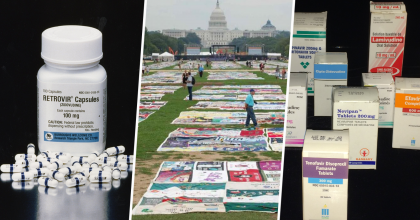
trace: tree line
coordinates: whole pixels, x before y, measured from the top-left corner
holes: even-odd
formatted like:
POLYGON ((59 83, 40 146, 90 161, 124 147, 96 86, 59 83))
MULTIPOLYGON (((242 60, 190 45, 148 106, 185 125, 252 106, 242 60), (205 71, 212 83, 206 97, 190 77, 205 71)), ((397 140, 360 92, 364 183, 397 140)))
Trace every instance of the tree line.
MULTIPOLYGON (((159 32, 153 31, 149 31, 146 27, 145 31, 144 42, 144 48, 143 55, 149 56, 153 53, 161 53, 169 51, 169 47, 174 51, 178 51, 178 55, 184 52, 184 44, 196 44, 201 45, 201 39, 194 33, 190 33, 185 37, 176 39, 172 37, 166 36, 159 32)), ((290 36, 290 32, 284 31, 274 37, 268 37, 246 38, 248 37, 235 38, 231 43, 232 45, 236 45, 240 51, 246 51, 246 45, 260 45, 264 44, 264 52, 280 53, 284 56, 288 56, 290 36)))

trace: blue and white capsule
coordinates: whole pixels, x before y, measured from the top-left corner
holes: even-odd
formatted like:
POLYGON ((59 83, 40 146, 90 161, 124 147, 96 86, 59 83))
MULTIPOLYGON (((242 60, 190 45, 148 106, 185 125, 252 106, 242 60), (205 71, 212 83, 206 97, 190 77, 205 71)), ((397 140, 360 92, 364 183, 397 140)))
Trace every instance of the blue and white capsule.
POLYGON ((31 169, 42 168, 47 168, 47 167, 50 163, 47 161, 44 161, 40 162, 33 162, 29 164, 29 166, 31 169))
POLYGON ((118 156, 117 160, 120 162, 126 162, 128 164, 132 164, 134 160, 134 159, 133 155, 122 155, 118 156))
POLYGON ((4 164, 0 166, 0 168, 1 172, 5 172, 12 173, 22 172, 23 168, 21 165, 15 164, 4 164))
POLYGON ((45 152, 41 152, 37 157, 38 160, 42 159, 40 158, 45 158, 52 157, 53 156, 50 151, 43 151, 45 152))
POLYGON ((81 164, 83 164, 85 162, 92 162, 87 158, 89 157, 84 157, 80 156, 82 157, 73 157, 71 160, 71 162, 77 161, 81 164))
POLYGON ((89 181, 93 183, 107 183, 111 181, 112 179, 112 174, 108 172, 98 171, 96 172, 91 172, 89 177, 89 181))
POLYGON ((125 147, 121 145, 119 145, 119 146, 107 148, 105 151, 106 152, 110 155, 112 156, 113 155, 123 154, 125 151, 125 147))
POLYGON ((53 170, 55 171, 51 171, 49 174, 49 177, 55 179, 60 182, 64 181, 65 179, 65 175, 59 172, 60 171, 53 170))
POLYGON ((51 163, 56 161, 60 161, 60 160, 56 158, 46 157, 40 157, 42 158, 38 158, 38 161, 50 162, 51 163))
POLYGON ((101 165, 105 165, 109 163, 115 163, 117 160, 115 158, 109 157, 98 157, 95 162, 101 165))
POLYGON ((31 169, 29 172, 33 173, 34 176, 32 177, 36 178, 40 177, 44 177, 48 176, 48 175, 50 172, 50 170, 46 168, 38 168, 34 169, 31 169))
POLYGON ((85 177, 78 176, 67 180, 66 182, 66 186, 69 187, 73 187, 80 186, 86 184, 87 180, 87 178, 85 177))
POLYGON ((82 164, 82 168, 90 168, 90 166, 89 162, 85 162, 82 164))
POLYGON ((38 184, 46 187, 51 187, 55 188, 57 187, 59 182, 56 180, 51 178, 45 177, 40 177, 38 180, 38 184))
POLYGON ((63 167, 65 168, 60 168, 58 171, 64 175, 65 175, 69 176, 77 173, 77 169, 73 167, 63 167))
POLYGON ((112 172, 112 178, 115 179, 120 179, 121 177, 121 171, 117 168, 115 168, 112 172))
POLYGON ((27 146, 27 154, 35 154, 35 145, 31 143, 30 142, 27 146))
POLYGON ((99 164, 95 162, 93 162, 90 164, 90 168, 99 168, 99 164))
POLYGON ((99 158, 99 152, 96 151, 92 153, 88 156, 88 158, 90 161, 94 161, 98 156, 99 158))
POLYGON ((52 162, 49 166, 48 164, 48 169, 52 170, 56 170, 62 167, 63 167, 63 163, 59 161, 56 161, 52 162))
POLYGON ((30 158, 36 160, 36 155, 34 154, 16 154, 15 157, 15 161, 22 160, 30 158))
POLYGON ((128 164, 123 162, 115 161, 117 162, 112 163, 108 163, 107 165, 112 167, 120 169, 122 171, 123 171, 127 170, 128 166, 128 164))
POLYGON ((31 172, 22 172, 20 173, 14 173, 12 176, 12 180, 15 181, 26 181, 31 180, 35 177, 33 177, 33 173, 31 172))
POLYGON ((22 166, 20 167, 25 167, 29 166, 29 163, 34 162, 36 161, 31 161, 33 160, 29 158, 27 159, 19 160, 15 162, 15 164, 20 165, 22 166))

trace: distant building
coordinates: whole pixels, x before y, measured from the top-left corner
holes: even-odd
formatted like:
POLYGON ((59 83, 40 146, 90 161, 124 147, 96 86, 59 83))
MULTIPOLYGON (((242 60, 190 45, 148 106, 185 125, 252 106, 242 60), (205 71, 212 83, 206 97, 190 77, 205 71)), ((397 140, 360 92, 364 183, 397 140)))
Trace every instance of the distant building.
POLYGON ((212 45, 228 45, 233 39, 243 37, 253 38, 258 37, 273 37, 281 32, 277 31, 275 26, 271 24, 270 20, 259 30, 247 30, 243 31, 236 28, 233 30, 229 30, 227 27, 227 23, 226 18, 223 11, 219 6, 219 1, 217 0, 217 4, 210 17, 208 30, 204 30, 200 28, 194 30, 190 30, 170 29, 162 30, 162 34, 165 35, 176 38, 186 37, 188 33, 195 33, 201 40, 201 44, 205 47, 209 47, 212 45))

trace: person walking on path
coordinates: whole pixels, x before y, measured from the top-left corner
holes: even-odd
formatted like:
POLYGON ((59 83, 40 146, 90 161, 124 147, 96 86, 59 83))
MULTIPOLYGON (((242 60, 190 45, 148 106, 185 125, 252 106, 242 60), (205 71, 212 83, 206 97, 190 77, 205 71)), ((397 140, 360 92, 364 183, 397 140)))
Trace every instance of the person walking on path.
POLYGON ((254 104, 256 104, 258 103, 254 100, 253 95, 255 94, 255 90, 254 89, 250 89, 250 95, 249 93, 245 101, 245 108, 247 112, 247 116, 246 120, 245 127, 249 127, 250 123, 250 121, 251 119, 253 123, 255 128, 259 127, 259 124, 258 126, 257 122, 253 108, 254 104))
POLYGON ((181 62, 183 61, 179 61, 178 66, 181 71, 181 62))
POLYGON ((150 67, 148 66, 146 66, 146 75, 149 75, 150 69, 150 67))
POLYGON ((202 78, 204 69, 202 65, 200 65, 199 69, 199 73, 201 79, 202 78))
POLYGON ((276 80, 277 79, 281 78, 280 77, 280 69, 278 64, 275 71, 276 80))
POLYGON ((142 74, 143 76, 146 68, 144 64, 143 63, 142 70, 142 74))
POLYGON ((189 99, 191 102, 192 98, 192 90, 194 83, 195 85, 195 80, 193 76, 191 76, 191 72, 188 72, 187 84, 189 95, 189 99))
POLYGON ((283 67, 282 72, 282 80, 284 80, 286 75, 286 72, 285 67, 283 67))
POLYGON ((182 80, 184 90, 186 87, 188 77, 187 74, 186 69, 182 75, 182 80))

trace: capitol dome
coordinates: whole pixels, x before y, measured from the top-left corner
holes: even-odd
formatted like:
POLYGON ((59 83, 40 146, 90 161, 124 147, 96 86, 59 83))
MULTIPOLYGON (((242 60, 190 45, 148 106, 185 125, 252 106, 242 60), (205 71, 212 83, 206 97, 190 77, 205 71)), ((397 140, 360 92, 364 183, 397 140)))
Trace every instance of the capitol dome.
POLYGON ((276 30, 276 27, 273 25, 272 25, 270 20, 268 20, 266 24, 263 26, 262 26, 261 30, 267 30, 271 31, 276 30))
POLYGON ((209 26, 209 30, 228 30, 227 25, 226 18, 223 11, 219 6, 219 1, 217 0, 217 4, 210 17, 209 26))

